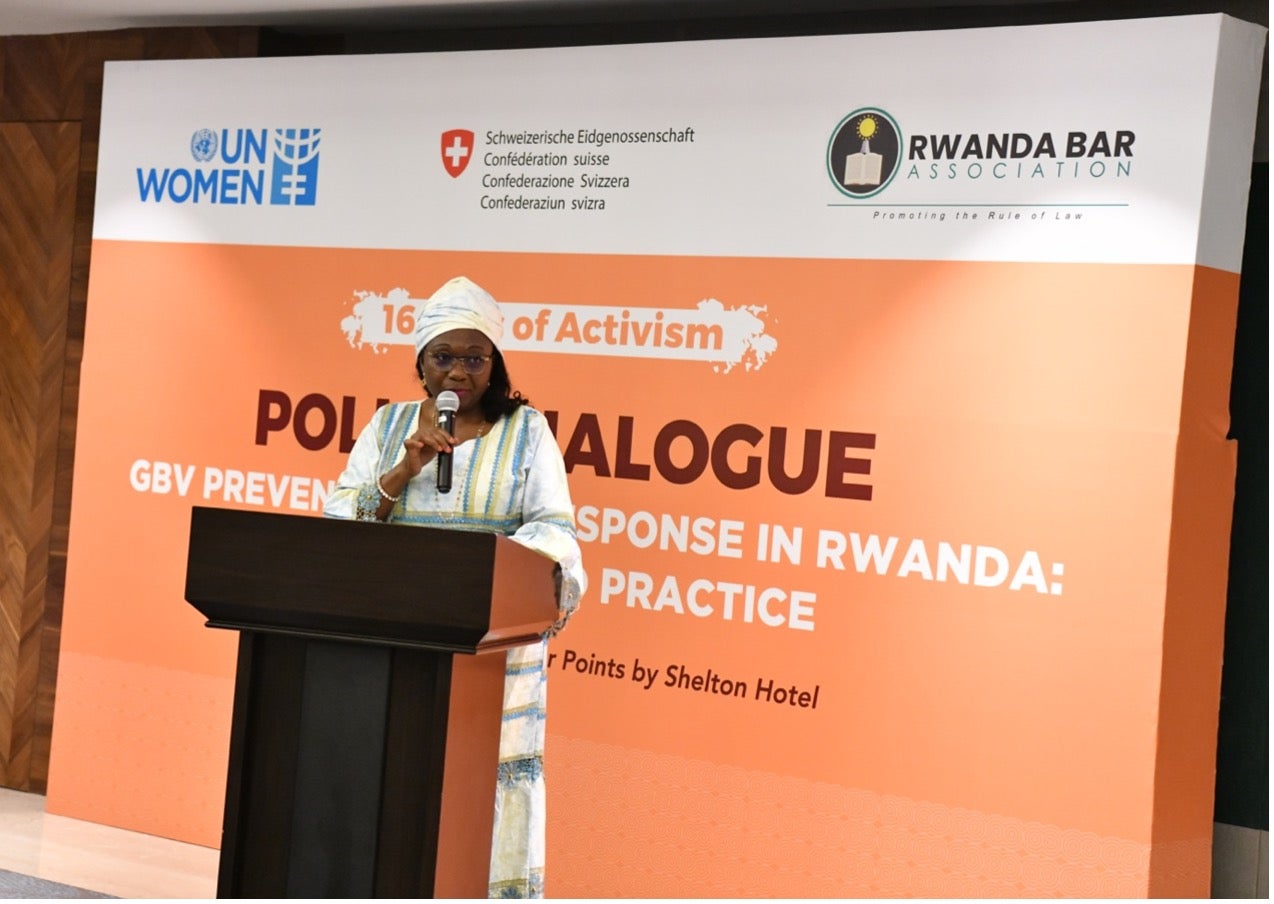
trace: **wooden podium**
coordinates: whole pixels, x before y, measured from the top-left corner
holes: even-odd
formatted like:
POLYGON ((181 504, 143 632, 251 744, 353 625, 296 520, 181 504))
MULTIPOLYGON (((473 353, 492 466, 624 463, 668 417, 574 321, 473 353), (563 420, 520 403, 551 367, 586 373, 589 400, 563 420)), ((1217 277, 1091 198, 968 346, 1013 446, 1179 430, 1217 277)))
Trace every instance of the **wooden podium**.
POLYGON ((193 507, 185 595, 211 626, 240 632, 217 897, 486 897, 497 768, 506 648, 537 640, 557 616, 553 561, 498 535, 278 514, 193 507))

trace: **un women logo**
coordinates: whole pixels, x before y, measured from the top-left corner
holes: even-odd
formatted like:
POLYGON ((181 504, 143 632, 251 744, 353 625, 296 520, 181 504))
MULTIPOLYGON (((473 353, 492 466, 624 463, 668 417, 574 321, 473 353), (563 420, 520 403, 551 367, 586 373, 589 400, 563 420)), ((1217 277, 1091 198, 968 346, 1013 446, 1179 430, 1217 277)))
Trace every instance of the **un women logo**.
POLYGON ((190 147, 193 158, 198 162, 202 163, 212 160, 216 154, 218 146, 218 141, 215 131, 208 129, 199 129, 193 133, 190 147))

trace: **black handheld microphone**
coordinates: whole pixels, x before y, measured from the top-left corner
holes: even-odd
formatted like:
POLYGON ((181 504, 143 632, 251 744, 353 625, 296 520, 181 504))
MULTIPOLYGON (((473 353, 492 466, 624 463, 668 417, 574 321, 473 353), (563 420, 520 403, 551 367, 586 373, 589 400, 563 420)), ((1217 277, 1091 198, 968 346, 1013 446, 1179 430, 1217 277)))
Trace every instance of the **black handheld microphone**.
MULTIPOLYGON (((459 399, 457 393, 450 391, 442 391, 437 397, 435 404, 438 412, 437 425, 450 435, 454 432, 455 415, 459 407, 459 399)), ((451 490, 452 474, 452 453, 448 451, 437 453, 437 488, 440 493, 447 493, 451 490)))

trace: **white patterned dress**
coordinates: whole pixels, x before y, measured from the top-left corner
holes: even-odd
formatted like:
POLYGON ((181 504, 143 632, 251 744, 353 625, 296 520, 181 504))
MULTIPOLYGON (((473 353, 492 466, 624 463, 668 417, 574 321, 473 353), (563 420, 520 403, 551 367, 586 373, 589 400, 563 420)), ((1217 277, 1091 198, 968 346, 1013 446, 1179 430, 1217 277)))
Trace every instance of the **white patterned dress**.
MULTIPOLYGON (((560 615, 550 634, 561 628, 577 606, 586 582, 580 558, 574 515, 561 453, 543 415, 526 405, 493 424, 486 435, 454 447, 452 491, 442 495, 436 488, 436 468, 427 465, 405 488, 386 521, 447 529, 499 532, 556 560, 561 567, 560 615)), ((544 725, 546 698, 546 639, 508 651, 489 889, 489 897, 543 897, 545 857, 545 790, 543 776, 544 725)), ((381 501, 375 481, 405 455, 403 443, 417 428, 421 402, 391 403, 379 409, 361 432, 323 512, 328 517, 372 520, 381 501)))

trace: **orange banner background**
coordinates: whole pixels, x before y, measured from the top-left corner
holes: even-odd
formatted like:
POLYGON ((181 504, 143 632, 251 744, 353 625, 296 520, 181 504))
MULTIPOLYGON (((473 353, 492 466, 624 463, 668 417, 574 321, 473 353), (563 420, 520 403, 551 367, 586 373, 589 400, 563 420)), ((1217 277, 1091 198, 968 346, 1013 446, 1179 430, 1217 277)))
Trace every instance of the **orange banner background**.
MULTIPOLYGON (((219 840, 235 636, 207 629, 182 595, 190 505, 253 506, 203 489, 210 469, 262 473, 263 508, 271 508, 269 479, 333 480, 345 460, 336 443, 308 452, 287 429, 255 442, 260 391, 355 400, 343 431, 358 431, 379 398, 406 399, 418 390, 408 347, 353 348, 339 329, 356 290, 408 289, 417 300, 463 272, 504 302, 690 308, 703 298, 758 308, 777 347, 760 368, 721 372, 705 362, 509 352, 513 381, 539 408, 556 412, 563 449, 584 417, 595 416, 598 432, 568 464, 576 507, 738 522, 738 556, 639 548, 623 535, 583 543, 591 587, 578 616, 553 645, 549 717, 550 893, 555 896, 1137 895, 1207 893, 1212 772, 1233 452, 1224 441, 1230 356, 1215 338, 1233 337, 1237 276, 1187 267, 408 252, 94 242, 49 810, 214 846, 219 840), (610 579, 637 571, 685 590, 697 579, 812 594, 812 631, 723 618, 719 591, 709 617, 602 601, 610 579), (630 464, 650 466, 661 427, 690 420, 711 440, 732 424, 755 425, 767 438, 731 447, 724 465, 741 472, 749 455, 763 459, 759 486, 729 490, 709 470, 689 484, 599 475, 599 459, 616 472, 621 417, 632 419, 630 464), (1046 592, 930 578, 941 544, 1001 551, 1014 569, 1037 553, 1046 592), (874 448, 851 450, 869 462, 870 501, 823 493, 831 432, 874 434, 874 448), (774 427, 787 428, 787 471, 795 469, 805 431, 820 431, 820 478, 807 493, 781 494, 764 477, 774 427), (818 562, 819 540, 852 542, 852 535, 898 541, 886 574, 818 562), (746 685, 745 699, 663 685, 670 666, 746 685), (129 485, 138 460, 179 465, 168 493, 129 485), (761 532, 800 533, 800 563, 757 555, 761 532), (756 700, 760 680, 818 695, 816 708, 756 700), (632 679, 637 662, 661 672, 648 690, 632 679), (1189 637, 1191 658, 1171 660, 1164 652, 1189 637), (625 667, 575 671, 566 658, 625 667), (1172 861, 1152 877, 1154 845, 1172 861)), ((679 466, 690 459, 684 439, 669 449, 679 466)))

